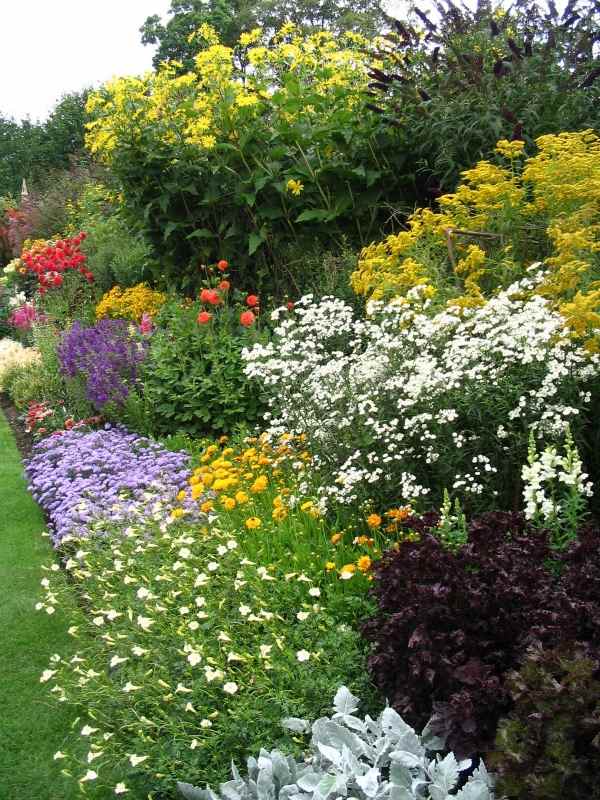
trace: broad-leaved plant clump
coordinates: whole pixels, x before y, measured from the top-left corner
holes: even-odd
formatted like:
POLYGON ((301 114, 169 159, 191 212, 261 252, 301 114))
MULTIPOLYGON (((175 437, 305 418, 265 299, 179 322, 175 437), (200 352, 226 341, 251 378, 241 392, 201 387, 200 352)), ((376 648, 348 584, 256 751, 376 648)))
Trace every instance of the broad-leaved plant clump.
POLYGON ((510 800, 520 800, 525 797, 535 800, 553 800, 560 797, 566 800, 578 800, 583 797, 593 797, 596 791, 600 754, 598 743, 600 732, 600 696, 599 663, 596 657, 590 657, 585 648, 547 649, 532 647, 518 670, 510 674, 507 683, 513 705, 510 715, 500 721, 494 751, 490 757, 498 778, 498 791, 510 800))
POLYGON ((262 328, 258 311, 259 299, 256 295, 243 295, 224 277, 215 288, 205 288, 200 294, 200 303, 173 299, 163 305, 156 319, 156 329, 150 340, 147 360, 143 367, 141 392, 148 424, 153 432, 163 434, 179 431, 195 435, 230 432, 241 426, 254 424, 264 408, 264 394, 260 386, 245 376, 242 350, 254 343, 267 340, 268 334, 262 328))
POLYGON ((335 695, 332 716, 319 719, 312 724, 300 719, 284 719, 281 724, 296 732, 312 732, 309 752, 302 761, 297 761, 277 750, 261 749, 258 759, 251 756, 247 761, 248 777, 243 779, 234 764, 232 768, 232 780, 221 784, 219 794, 209 788, 202 790, 183 782, 178 783, 178 789, 185 800, 260 800, 265 797, 281 800, 296 797, 311 800, 345 798, 349 796, 361 800, 390 797, 406 800, 428 797, 432 800, 493 800, 493 782, 482 762, 473 772, 471 759, 458 761, 451 752, 444 757, 434 754, 443 748, 443 741, 426 729, 420 736, 389 706, 375 720, 368 715, 363 719, 357 716, 359 700, 343 685, 335 695))
POLYGON ((299 254, 314 250, 315 239, 332 250, 332 241, 342 246, 345 237, 366 245, 389 216, 388 202, 400 193, 390 163, 395 153, 396 133, 365 107, 371 44, 360 35, 349 31, 336 38, 327 30, 305 36, 290 23, 273 37, 259 29, 243 34, 235 47, 224 46, 212 28, 204 24, 196 34, 198 50, 193 71, 180 74, 175 64, 165 64, 155 73, 112 81, 91 96, 87 107, 92 119, 88 127, 88 147, 120 178, 125 206, 144 223, 162 260, 162 270, 172 281, 187 286, 200 259, 207 262, 223 255, 239 262, 245 288, 275 286, 281 293, 289 288, 282 258, 292 242, 299 254))
POLYGON ((532 641, 551 647, 584 643, 592 654, 600 651, 600 605, 594 592, 599 585, 598 529, 585 529, 565 551, 553 550, 549 531, 532 529, 520 514, 495 512, 470 520, 467 544, 451 551, 438 535, 436 518, 408 519, 404 524, 421 532, 419 542, 403 542, 374 565, 373 592, 380 610, 364 624, 363 633, 372 644, 369 666, 374 680, 395 709, 413 724, 424 724, 433 713, 432 727, 458 755, 481 752, 492 747, 499 719, 510 711, 512 703, 507 674, 518 667, 532 641))

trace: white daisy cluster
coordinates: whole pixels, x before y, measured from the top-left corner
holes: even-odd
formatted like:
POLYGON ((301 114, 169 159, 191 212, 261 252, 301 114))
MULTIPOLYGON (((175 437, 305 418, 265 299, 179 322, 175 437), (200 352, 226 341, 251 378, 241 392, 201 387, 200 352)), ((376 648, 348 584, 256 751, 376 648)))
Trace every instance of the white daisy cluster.
POLYGON ((247 376, 260 380, 270 393, 269 433, 306 433, 314 455, 313 467, 321 498, 329 503, 354 504, 379 495, 401 503, 439 503, 444 488, 484 507, 502 486, 506 469, 518 476, 526 453, 528 432, 531 427, 539 438, 555 439, 590 400, 584 384, 600 372, 600 359, 569 338, 562 318, 551 310, 544 298, 530 292, 539 278, 537 274, 513 285, 479 309, 450 308, 431 316, 423 304, 371 304, 369 318, 356 320, 352 309, 340 299, 327 297, 316 303, 309 294, 297 304, 294 314, 275 311, 275 339, 267 345, 258 344, 244 352, 247 376), (511 466, 510 457, 520 459, 511 466))

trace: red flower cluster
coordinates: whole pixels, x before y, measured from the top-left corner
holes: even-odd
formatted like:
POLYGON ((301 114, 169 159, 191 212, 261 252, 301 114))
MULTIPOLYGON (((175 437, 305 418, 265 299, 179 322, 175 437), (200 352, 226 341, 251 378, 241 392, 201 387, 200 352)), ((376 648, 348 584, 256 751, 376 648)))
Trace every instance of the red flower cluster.
POLYGON ((219 294, 215 289, 206 289, 206 288, 201 291, 200 295, 200 299, 202 303, 207 303, 214 306, 218 305, 222 303, 222 298, 219 294))
POLYGON ((38 426, 45 418, 54 414, 53 410, 47 406, 46 402, 32 402, 29 403, 25 423, 25 430, 27 433, 44 432, 45 429, 39 429, 38 426))
POLYGON ((49 243, 44 247, 35 247, 23 253, 22 259, 27 269, 38 276, 38 286, 40 294, 44 294, 49 288, 62 286, 63 281, 63 274, 69 270, 77 271, 91 284, 94 279, 93 274, 85 268, 86 256, 80 250, 81 243, 86 237, 85 233, 81 231, 77 236, 67 239, 49 243))
MULTIPOLYGON (((233 298, 228 294, 232 288, 228 273, 218 283, 216 288, 204 288, 200 291, 199 298, 202 303, 214 307, 225 304, 227 299, 231 302, 232 298, 236 304, 241 301, 243 295, 236 291, 233 298)), ((239 321, 243 327, 250 327, 256 322, 260 303, 259 297, 255 294, 248 294, 243 302, 249 308, 240 312, 239 321)), ((197 322, 200 326, 209 324, 213 318, 213 314, 202 308, 197 317, 197 322)), ((226 273, 230 266, 228 261, 220 260, 215 267, 222 273, 226 273)), ((213 272, 214 267, 201 266, 207 273, 209 282, 214 281, 208 275, 213 272)))

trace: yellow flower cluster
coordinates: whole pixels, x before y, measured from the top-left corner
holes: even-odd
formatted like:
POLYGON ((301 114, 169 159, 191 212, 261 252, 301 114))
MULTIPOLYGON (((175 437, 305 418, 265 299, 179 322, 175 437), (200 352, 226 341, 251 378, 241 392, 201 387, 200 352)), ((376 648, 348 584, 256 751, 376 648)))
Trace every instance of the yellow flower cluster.
POLYGON ((150 289, 146 284, 142 283, 130 288, 123 289, 119 286, 115 286, 102 297, 96 307, 96 318, 100 319, 105 317, 127 319, 139 322, 145 313, 152 317, 156 315, 166 300, 166 294, 150 289))
MULTIPOLYGON (((212 444, 204 450, 200 465, 194 470, 189 482, 191 499, 201 501, 201 509, 206 512, 222 510, 230 512, 236 509, 245 517, 245 526, 249 531, 262 527, 263 522, 257 511, 264 514, 265 502, 257 503, 258 496, 268 492, 273 496, 269 503, 271 520, 281 523, 288 515, 290 509, 286 499, 290 493, 282 466, 293 457, 299 464, 305 464, 310 458, 309 454, 302 450, 303 437, 284 436, 273 446, 265 436, 247 439, 247 447, 237 450, 229 446, 222 449, 216 444, 212 444)), ((312 503, 308 502, 301 505, 302 512, 313 512, 312 503)), ((186 493, 182 493, 180 500, 186 498, 186 493)))
MULTIPOLYGON (((229 527, 233 535, 256 535, 257 548, 266 541, 268 547, 275 546, 273 536, 285 552, 300 551, 304 545, 305 559, 319 561, 317 553, 330 558, 323 562, 325 571, 337 579, 346 581, 354 576, 365 575, 369 581, 373 560, 383 548, 411 538, 412 534, 405 531, 403 523, 412 512, 409 507, 391 509, 383 514, 369 513, 360 525, 366 531, 357 533, 355 524, 335 533, 326 533, 326 521, 314 499, 298 497, 297 486, 311 457, 305 449, 305 437, 285 434, 274 443, 265 436, 247 439, 244 447, 234 447, 222 440, 205 448, 189 481, 189 487, 178 494, 177 499, 181 504, 190 498, 199 503, 203 512, 218 515, 220 527, 229 527)), ((176 519, 184 512, 176 506, 171 513, 171 518, 176 519)))
MULTIPOLYGON (((351 285, 356 293, 374 300, 401 298, 405 303, 416 286, 426 298, 437 294, 441 301, 464 307, 483 304, 491 295, 522 276, 531 263, 545 259, 546 275, 538 291, 563 313, 575 335, 588 337, 600 325, 600 139, 592 130, 543 136, 537 139, 538 154, 519 163, 524 147, 523 142, 503 140, 497 143, 496 151, 511 163, 506 167, 483 161, 464 173, 457 190, 440 198, 438 212, 420 208, 409 218, 406 230, 371 245, 362 251, 357 270, 351 275, 351 285)), ((596 349, 595 340, 588 339, 589 347, 596 349)))
POLYGON ((188 144, 205 151, 211 150, 219 141, 236 142, 251 122, 272 125, 272 119, 264 120, 264 104, 269 102, 284 124, 291 125, 300 112, 304 117, 312 111, 320 117, 334 115, 341 106, 351 111, 364 101, 363 94, 369 79, 370 48, 368 40, 351 33, 336 37, 327 31, 305 36, 292 25, 286 25, 273 39, 259 29, 242 34, 237 49, 223 45, 214 29, 204 24, 191 38, 199 44, 194 71, 177 75, 177 65, 167 62, 155 73, 112 80, 90 95, 86 108, 92 120, 88 125, 87 143, 90 150, 109 162, 120 145, 153 141, 158 145, 188 144), (240 71, 236 54, 241 47, 250 69, 240 71), (298 91, 309 93, 313 105, 298 103, 298 91))
POLYGON ((340 579, 349 580, 358 573, 366 574, 370 572, 373 562, 372 555, 378 555, 382 550, 391 547, 399 547, 403 541, 418 541, 418 534, 412 531, 403 529, 403 523, 413 513, 409 505, 399 508, 393 508, 381 515, 375 512, 370 513, 365 520, 371 535, 360 534, 356 535, 352 526, 343 531, 337 531, 331 535, 330 542, 336 549, 351 545, 360 547, 370 551, 358 557, 355 561, 344 563, 338 568, 335 560, 330 560, 325 563, 325 571, 329 573, 336 571, 340 579))

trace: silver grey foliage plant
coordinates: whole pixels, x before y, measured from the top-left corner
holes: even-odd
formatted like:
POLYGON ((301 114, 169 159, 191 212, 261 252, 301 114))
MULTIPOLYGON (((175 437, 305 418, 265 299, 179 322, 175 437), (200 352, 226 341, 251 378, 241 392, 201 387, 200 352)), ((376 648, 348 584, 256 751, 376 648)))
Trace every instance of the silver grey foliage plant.
MULTIPOLYGON (((299 762, 277 750, 261 750, 258 758, 248 758, 248 777, 244 779, 232 764, 233 779, 220 785, 218 794, 210 788, 201 789, 179 781, 178 788, 185 800, 336 800, 341 797, 350 800, 494 800, 492 779, 482 762, 457 791, 461 775, 471 767, 471 759, 457 761, 452 752, 444 757, 434 752, 443 749, 444 742, 432 734, 427 725, 420 737, 391 707, 386 707, 376 721, 367 715, 363 720, 355 715, 360 701, 343 685, 334 697, 334 713, 313 723, 310 753, 305 760, 299 762)), ((305 720, 290 718, 282 721, 283 726, 296 733, 308 733, 312 727, 305 720)))

